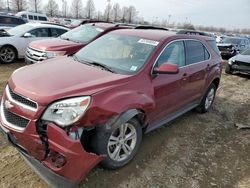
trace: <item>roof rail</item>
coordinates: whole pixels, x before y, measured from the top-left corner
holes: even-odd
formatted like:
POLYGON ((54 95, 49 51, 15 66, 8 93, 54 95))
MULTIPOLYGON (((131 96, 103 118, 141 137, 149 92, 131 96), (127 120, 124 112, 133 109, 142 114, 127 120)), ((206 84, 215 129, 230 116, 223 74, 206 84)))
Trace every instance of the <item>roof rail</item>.
POLYGON ((114 25, 117 27, 122 26, 126 26, 137 27, 137 25, 136 24, 122 23, 113 23, 117 25, 114 25))
POLYGON ((139 25, 134 28, 136 29, 149 29, 162 30, 168 31, 169 29, 163 27, 159 27, 148 25, 139 25))
POLYGON ((196 35, 206 36, 210 36, 210 35, 204 32, 193 30, 188 30, 182 29, 184 30, 180 30, 175 33, 179 34, 183 34, 196 35))

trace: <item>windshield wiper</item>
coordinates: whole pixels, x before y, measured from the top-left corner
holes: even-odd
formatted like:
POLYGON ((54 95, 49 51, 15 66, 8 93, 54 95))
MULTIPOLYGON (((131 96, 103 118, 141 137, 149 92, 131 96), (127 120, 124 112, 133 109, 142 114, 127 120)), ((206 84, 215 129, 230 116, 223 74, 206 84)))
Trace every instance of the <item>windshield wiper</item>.
POLYGON ((101 68, 113 73, 116 73, 113 69, 108 66, 104 64, 99 63, 94 61, 82 60, 81 60, 75 55, 72 56, 74 60, 88 65, 91 66, 96 66, 101 67, 101 68))
POLYGON ((110 72, 115 73, 115 71, 108 66, 104 64, 100 64, 102 63, 91 61, 93 62, 88 62, 91 64, 95 66, 98 66, 110 72))

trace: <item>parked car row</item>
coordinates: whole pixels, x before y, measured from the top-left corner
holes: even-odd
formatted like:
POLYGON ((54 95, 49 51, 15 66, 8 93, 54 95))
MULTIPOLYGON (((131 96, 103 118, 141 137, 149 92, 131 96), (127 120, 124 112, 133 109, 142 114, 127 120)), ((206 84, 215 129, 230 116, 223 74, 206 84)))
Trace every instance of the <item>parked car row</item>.
POLYGON ((222 61, 214 38, 200 34, 178 33, 151 26, 125 25, 99 22, 85 24, 70 31, 62 27, 46 24, 27 24, 19 26, 8 31, 9 37, 2 37, 6 43, 16 37, 17 43, 13 42, 12 47, 3 45, 1 56, 3 61, 11 62, 15 57, 23 57, 27 43, 44 36, 43 40, 35 41, 30 44, 25 56, 29 63, 36 63, 17 70, 13 73, 5 87, 0 103, 0 129, 6 137, 42 178, 53 187, 76 187, 91 169, 99 163, 109 169, 117 169, 127 164, 134 158, 140 146, 143 134, 151 131, 194 109, 201 113, 205 113, 211 109, 220 80, 222 65, 222 61), (54 29, 67 32, 55 39, 44 39, 51 36, 54 29), (13 47, 19 47, 15 51, 13 47))

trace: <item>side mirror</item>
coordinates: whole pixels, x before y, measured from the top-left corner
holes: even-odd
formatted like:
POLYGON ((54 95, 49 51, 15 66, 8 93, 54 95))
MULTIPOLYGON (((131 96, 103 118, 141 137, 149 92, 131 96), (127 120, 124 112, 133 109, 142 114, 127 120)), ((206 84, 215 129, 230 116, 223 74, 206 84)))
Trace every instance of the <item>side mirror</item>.
POLYGON ((32 37, 31 33, 25 33, 23 36, 23 37, 28 38, 32 37))
POLYGON ((178 65, 174 64, 164 63, 162 64, 158 67, 154 68, 153 73, 162 74, 175 74, 179 73, 179 69, 178 65))

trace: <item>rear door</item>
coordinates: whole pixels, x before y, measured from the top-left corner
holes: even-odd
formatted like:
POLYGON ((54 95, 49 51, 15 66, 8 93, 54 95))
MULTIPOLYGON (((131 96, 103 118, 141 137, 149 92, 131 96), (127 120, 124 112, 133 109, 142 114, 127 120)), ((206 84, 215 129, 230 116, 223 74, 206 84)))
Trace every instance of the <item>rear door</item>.
POLYGON ((171 43, 165 47, 158 59, 154 67, 159 67, 162 63, 166 63, 177 64, 180 70, 178 74, 163 74, 153 75, 152 83, 154 88, 154 96, 156 103, 156 107, 150 118, 153 121, 150 123, 155 123, 162 119, 166 118, 171 114, 182 108, 184 105, 184 100, 185 96, 184 89, 187 82, 186 76, 188 67, 185 66, 185 52, 184 43, 181 39, 181 41, 176 41, 171 43))
POLYGON ((196 40, 187 40, 185 41, 186 61, 187 65, 189 69, 188 70, 187 76, 188 82, 185 86, 184 92, 186 93, 186 103, 191 103, 199 100, 203 94, 203 89, 206 83, 206 78, 209 71, 211 67, 210 60, 210 55, 208 51, 204 45, 200 41, 196 40))

